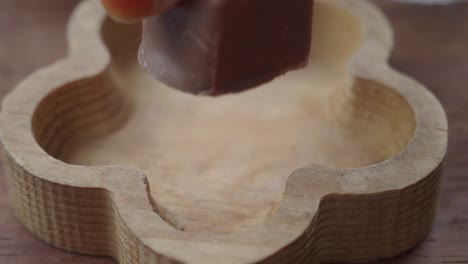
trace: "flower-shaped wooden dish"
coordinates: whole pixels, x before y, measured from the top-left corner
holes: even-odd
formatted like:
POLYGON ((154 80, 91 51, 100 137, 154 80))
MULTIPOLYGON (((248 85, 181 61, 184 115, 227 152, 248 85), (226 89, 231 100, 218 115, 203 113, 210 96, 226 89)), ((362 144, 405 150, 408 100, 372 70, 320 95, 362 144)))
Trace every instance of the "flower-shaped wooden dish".
POLYGON ((118 25, 107 18, 98 1, 88 0, 79 5, 71 20, 68 31, 70 50, 68 57, 31 75, 4 99, 1 115, 1 134, 13 202, 17 216, 26 227, 47 243, 69 251, 114 257, 121 263, 237 263, 270 262, 279 263, 362 262, 391 257, 406 251, 422 240, 430 229, 435 212, 440 178, 447 145, 447 122, 444 111, 435 97, 417 82, 390 68, 387 61, 393 42, 391 28, 381 12, 367 1, 316 0, 312 60, 306 69, 289 73, 264 86, 243 93, 214 98, 193 96, 168 88, 146 75, 136 62, 140 33, 138 25, 118 25))

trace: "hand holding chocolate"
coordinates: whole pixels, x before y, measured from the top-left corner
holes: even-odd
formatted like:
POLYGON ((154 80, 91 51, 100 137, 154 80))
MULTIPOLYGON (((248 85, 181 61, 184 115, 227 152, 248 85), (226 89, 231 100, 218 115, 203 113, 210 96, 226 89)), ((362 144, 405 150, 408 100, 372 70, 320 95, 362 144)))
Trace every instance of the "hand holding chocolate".
MULTIPOLYGON (((140 0, 156 15, 146 18, 143 22, 143 37, 139 54, 139 62, 148 73, 166 85, 192 94, 217 95, 238 92, 259 86, 291 70, 305 67, 308 63, 311 41, 313 0, 144 0, 140 0)), ((130 0, 101 0, 105 2, 128 2, 129 10, 143 10, 134 6, 139 1, 130 0)), ((134 18, 148 13, 134 11, 134 18)))

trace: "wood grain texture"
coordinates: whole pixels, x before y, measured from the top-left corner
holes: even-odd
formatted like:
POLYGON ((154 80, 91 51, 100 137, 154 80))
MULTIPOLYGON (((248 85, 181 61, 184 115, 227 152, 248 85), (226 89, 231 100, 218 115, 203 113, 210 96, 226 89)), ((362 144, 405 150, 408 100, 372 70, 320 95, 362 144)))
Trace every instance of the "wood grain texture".
MULTIPOLYGON (((66 55, 65 29, 70 13, 79 1, 73 0, 68 1, 52 0, 46 3, 32 0, 23 1, 9 0, 1 0, 0 6, 0 93, 2 97, 29 73, 66 55)), ((82 256, 65 252, 52 247, 40 241, 23 227, 13 214, 7 194, 6 181, 2 167, 0 181, 0 263, 5 264, 19 263, 34 264, 41 260, 50 263, 81 263, 85 264, 114 263, 112 259, 82 256)))

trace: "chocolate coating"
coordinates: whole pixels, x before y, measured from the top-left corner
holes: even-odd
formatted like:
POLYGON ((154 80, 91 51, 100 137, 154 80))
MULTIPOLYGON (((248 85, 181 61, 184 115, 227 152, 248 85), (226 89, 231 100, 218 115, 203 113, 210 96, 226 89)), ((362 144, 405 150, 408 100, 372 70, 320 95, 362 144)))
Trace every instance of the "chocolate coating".
POLYGON ((311 42, 313 0, 185 0, 169 11, 161 15, 145 19, 143 26, 143 38, 139 54, 139 62, 152 76, 171 87, 190 93, 216 95, 238 92, 263 84, 288 71, 306 66, 308 62, 311 42))

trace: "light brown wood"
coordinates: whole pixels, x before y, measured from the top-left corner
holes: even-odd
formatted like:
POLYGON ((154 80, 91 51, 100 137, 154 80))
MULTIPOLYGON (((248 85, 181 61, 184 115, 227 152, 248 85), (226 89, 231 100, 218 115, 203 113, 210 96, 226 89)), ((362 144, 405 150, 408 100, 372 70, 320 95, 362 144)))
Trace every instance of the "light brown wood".
POLYGON ((244 93, 216 98, 197 97, 172 90, 147 77, 135 62, 139 27, 117 25, 107 19, 96 1, 84 1, 76 11, 69 27, 70 57, 32 75, 4 100, 1 116, 2 141, 9 171, 10 187, 17 215, 26 227, 50 244, 76 252, 111 256, 123 263, 151 263, 161 261, 177 261, 194 263, 297 262, 360 262, 395 256, 415 246, 427 233, 433 218, 447 142, 447 123, 443 109, 433 95, 415 81, 389 68, 386 61, 393 44, 391 29, 382 14, 366 1, 322 0, 317 3, 314 27, 313 62, 307 69, 288 74, 267 85, 244 93))

